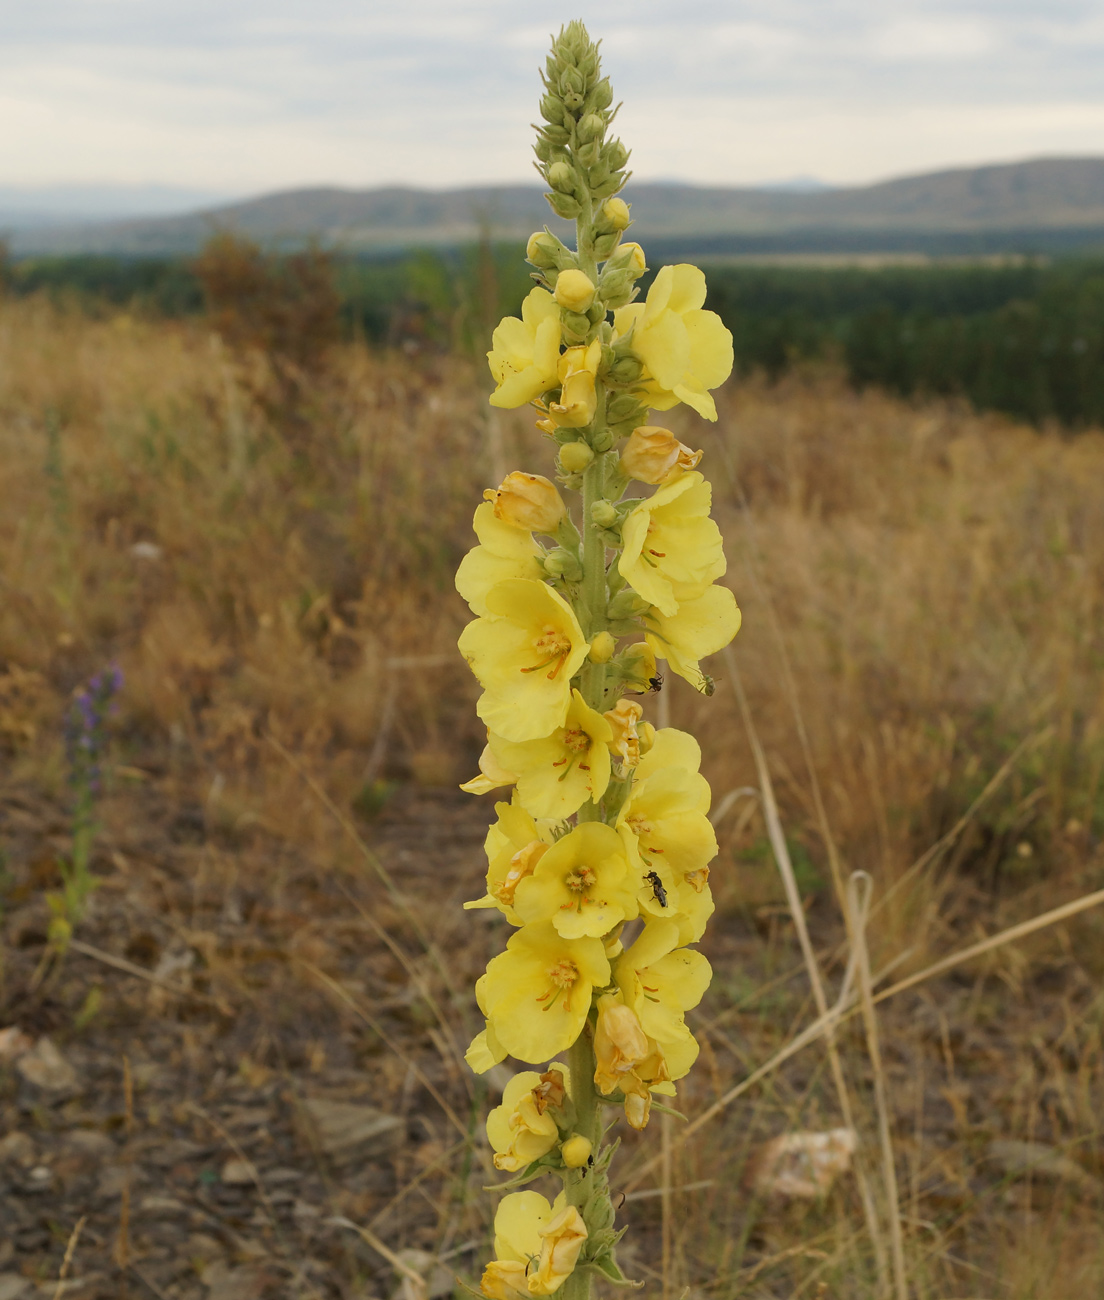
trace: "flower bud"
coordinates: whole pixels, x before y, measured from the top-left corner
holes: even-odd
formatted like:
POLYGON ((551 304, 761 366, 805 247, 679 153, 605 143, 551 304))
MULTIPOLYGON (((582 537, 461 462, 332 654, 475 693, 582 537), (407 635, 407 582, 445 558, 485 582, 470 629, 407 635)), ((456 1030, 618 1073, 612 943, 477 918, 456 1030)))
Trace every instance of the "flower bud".
POLYGON ((564 578, 572 582, 580 580, 582 574, 582 569, 578 558, 569 551, 563 548, 554 548, 543 557, 542 563, 546 573, 552 578, 564 578))
POLYGON ((561 333, 564 341, 573 344, 581 344, 590 331, 591 323, 588 317, 584 314, 564 310, 561 319, 561 333))
POLYGON ((592 246, 595 257, 600 261, 609 257, 616 247, 621 232, 615 231, 601 234, 596 234, 593 240, 592 246))
POLYGON ((606 262, 605 271, 607 275, 615 271, 627 271, 635 277, 644 273, 647 269, 647 265, 644 251, 638 243, 632 242, 623 242, 606 262))
POLYGON ((540 112, 547 122, 555 124, 561 124, 563 120, 563 105, 555 95, 545 95, 540 102, 540 112))
POLYGON ((550 186, 558 192, 565 194, 573 194, 576 187, 576 176, 573 168, 567 163, 563 161, 557 161, 550 166, 547 173, 547 179, 550 186))
POLYGON ((485 496, 494 501, 494 514, 499 520, 532 532, 553 535, 566 512, 566 507, 555 485, 544 476, 515 471, 507 476, 496 492, 486 492, 485 496))
MULTIPOLYGON (((655 743, 656 729, 651 722, 643 721, 638 726, 638 738, 641 756, 643 756, 649 752, 655 743)), ((690 875, 695 873, 687 873, 687 879, 689 880, 690 875)), ((702 868, 706 872, 708 876, 708 868, 702 868)), ((696 886, 697 892, 702 890, 696 886)))
POLYGON ((555 214, 566 220, 573 220, 577 218, 582 210, 579 202, 574 198, 566 194, 555 192, 545 195, 555 214))
POLYGON ((630 211, 630 205, 618 197, 612 197, 603 204, 601 211, 604 218, 615 230, 622 231, 628 228, 631 222, 630 211))
POLYGON ((554 295, 557 303, 568 311, 576 313, 583 313, 590 307, 594 300, 596 290, 594 284, 583 271, 576 269, 567 269, 558 275, 554 295))
POLYGON ((616 645, 616 639, 607 631, 600 631, 591 642, 588 657, 594 664, 604 664, 609 662, 613 655, 616 645))
POLYGON ((636 481, 657 486, 685 470, 694 469, 702 458, 702 451, 694 451, 680 442, 670 430, 656 426, 639 426, 632 433, 621 452, 620 461, 623 472, 636 481))
POLYGON ((594 459, 594 453, 586 442, 572 442, 561 446, 559 453, 559 461, 562 468, 566 473, 582 473, 594 459))
POLYGON ((612 88, 608 78, 604 78, 596 84, 592 93, 595 109, 602 110, 608 108, 612 102, 613 96, 612 88))
POLYGON ((645 641, 632 644, 618 657, 617 663, 627 684, 631 688, 644 692, 654 689, 652 685, 657 675, 656 659, 654 653, 645 641))
POLYGON ((612 398, 607 409, 608 417, 611 423, 619 423, 632 417, 638 413, 643 414, 645 409, 637 398, 629 393, 621 393, 612 398))
POLYGON ((619 170, 624 167, 629 157, 629 152, 619 139, 615 139, 608 145, 607 160, 612 171, 619 170))
POLYGON ((526 259, 533 265, 541 269, 551 269, 557 266, 560 241, 546 231, 539 231, 532 234, 528 241, 526 251, 526 259))
POLYGON ((585 82, 583 77, 577 69, 569 66, 564 69, 560 77, 560 82, 559 86, 561 93, 565 95, 570 92, 581 94, 585 88, 585 82))
POLYGON ((635 384, 640 378, 643 372, 643 367, 639 359, 631 354, 627 354, 618 358, 610 366, 607 373, 607 378, 614 383, 626 385, 635 384))
POLYGON ((561 1155, 564 1165, 569 1168, 580 1168, 586 1165, 591 1157, 593 1146, 590 1140, 579 1134, 574 1134, 561 1145, 561 1155))
POLYGON ((616 507, 609 500, 599 500, 592 504, 590 514, 592 522, 602 528, 610 528, 618 521, 618 513, 616 507))
POLYGON ((599 139, 605 131, 606 123, 602 117, 594 113, 588 113, 580 121, 577 127, 577 137, 583 144, 599 139))
POLYGON ((641 597, 637 593, 626 587, 611 598, 608 607, 608 614, 611 619, 617 621, 634 618, 639 616, 650 608, 648 601, 641 597))

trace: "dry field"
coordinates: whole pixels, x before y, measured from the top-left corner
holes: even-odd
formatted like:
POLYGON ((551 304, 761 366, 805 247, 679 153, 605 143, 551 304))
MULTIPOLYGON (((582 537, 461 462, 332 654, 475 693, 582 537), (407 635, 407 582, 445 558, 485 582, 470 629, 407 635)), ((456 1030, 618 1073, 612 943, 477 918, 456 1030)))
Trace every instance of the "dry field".
MULTIPOLYGON (((460 910, 479 888, 489 804, 458 793, 481 748, 471 681, 453 646, 466 612, 450 585, 476 503, 496 464, 547 471, 552 459, 522 413, 489 425, 482 377, 463 359, 339 349, 315 373, 283 372, 284 409, 264 396, 270 359, 234 354, 201 326, 89 317, 31 300, 0 305, 0 955, 0 1296, 211 1300, 464 1295, 486 1253, 492 1200, 481 1120, 502 1078, 474 1079, 459 1060, 474 1024, 472 981, 501 939, 489 914, 460 910), (99 881, 63 963, 48 959, 48 904, 72 835, 63 732, 72 693, 113 661, 123 670, 91 869, 99 881)), ((694 1023, 704 1051, 678 1102, 695 1128, 669 1117, 626 1139, 618 1168, 630 1230, 625 1262, 650 1297, 870 1300, 893 1292, 898 1250, 915 1300, 1060 1300, 1104 1294, 1104 913, 1094 907, 913 984, 801 1048, 728 1101, 726 1095, 818 1018, 817 1002, 770 841, 766 771, 781 813, 774 841, 792 863, 828 1004, 838 997, 850 951, 875 994, 980 940, 1104 886, 1104 436, 1043 434, 944 404, 909 406, 810 372, 771 389, 753 380, 727 388, 716 428, 679 423, 685 441, 703 446, 745 625, 708 701, 676 682, 665 693, 671 720, 702 737, 722 852, 712 873, 719 908, 703 944, 717 975, 694 1023), (856 1164, 818 1197, 760 1195, 764 1141, 845 1125, 844 1105, 860 1136, 856 1164), (840 908, 855 870, 873 879, 870 917, 847 938, 840 908)))

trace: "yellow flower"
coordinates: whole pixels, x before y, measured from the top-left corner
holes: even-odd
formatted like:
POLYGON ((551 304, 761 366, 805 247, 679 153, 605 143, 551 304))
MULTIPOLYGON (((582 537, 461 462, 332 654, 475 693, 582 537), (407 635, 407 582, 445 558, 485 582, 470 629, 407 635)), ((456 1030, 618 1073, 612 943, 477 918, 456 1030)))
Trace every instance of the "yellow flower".
POLYGON ((633 329, 632 348, 649 372, 650 382, 646 385, 647 401, 656 410, 668 410, 681 400, 707 419, 717 420, 716 406, 708 391, 721 385, 731 373, 733 362, 732 336, 716 314, 702 309, 706 294, 705 274, 691 264, 666 265, 658 273, 644 303, 629 304, 615 312, 615 334, 623 336, 633 329))
POLYGON ((483 502, 475 511, 473 526, 480 543, 466 554, 458 568, 455 579, 456 589, 477 615, 486 615, 488 611, 485 602, 487 592, 499 582, 509 578, 542 580, 545 574, 540 562, 543 551, 528 530, 505 523, 495 517, 493 504, 483 502))
POLYGON ((612 733, 609 745, 613 753, 624 767, 634 768, 640 762, 640 750, 638 726, 643 715, 643 708, 638 702, 621 698, 613 710, 608 710, 604 715, 611 727, 612 733))
POLYGON ((635 884, 622 842, 614 828, 598 822, 586 822, 575 827, 540 857, 532 872, 519 881, 514 894, 514 909, 523 922, 548 923, 565 939, 601 938, 619 923, 636 915, 635 884))
POLYGON ((545 1062, 573 1044, 585 1025, 594 986, 603 987, 610 980, 610 968, 600 938, 565 939, 549 921, 528 925, 511 936, 506 951, 492 959, 476 986, 477 998, 497 1041, 515 1058, 532 1062, 545 1062))
POLYGON ((596 1063, 595 1084, 607 1096, 620 1089, 625 1099, 625 1113, 631 1126, 641 1130, 647 1125, 653 1092, 673 1096, 672 1079, 684 1077, 697 1057, 697 1044, 689 1033, 665 1048, 646 1035, 637 1016, 619 994, 606 994, 599 1000, 594 1042, 596 1063))
POLYGON ((491 373, 498 387, 489 400, 493 406, 511 408, 525 405, 556 386, 561 333, 559 308, 551 294, 540 288, 534 288, 523 301, 521 318, 505 317, 494 331, 491 351, 487 354, 491 373))
POLYGON ((671 431, 657 426, 639 426, 633 431, 620 454, 620 469, 632 479, 651 485, 659 485, 678 473, 695 468, 702 458, 702 451, 694 451, 680 442, 671 431))
POLYGON ((566 310, 576 313, 586 312, 593 303, 596 291, 595 285, 583 271, 573 268, 568 268, 557 275, 554 295, 556 302, 566 310))
POLYGON ((590 423, 594 416, 597 404, 595 380, 601 357, 601 342, 596 339, 588 346, 577 346, 566 349, 558 361, 557 376, 561 389, 560 399, 548 406, 549 420, 538 422, 538 427, 551 434, 557 427, 580 428, 590 423))
POLYGON ((466 626, 457 645, 485 690, 477 705, 477 713, 492 731, 508 740, 523 741, 544 737, 565 723, 571 702, 571 679, 586 658, 588 645, 574 612, 564 599, 547 584, 533 580, 509 579, 496 584, 484 597, 488 613, 466 626))
POLYGON ((527 1281, 533 1262, 540 1254, 542 1247, 541 1231, 558 1212, 563 1196, 553 1206, 539 1193, 527 1190, 506 1195, 500 1203, 494 1221, 494 1248, 496 1258, 486 1268, 481 1280, 481 1290, 492 1300, 513 1300, 531 1295, 527 1281))
POLYGON ((567 510, 562 498, 554 484, 544 476, 516 471, 508 474, 497 490, 487 490, 485 497, 492 503, 495 517, 504 523, 526 531, 554 535, 567 510))
POLYGON ((542 1108, 534 1089, 541 1086, 541 1075, 534 1071, 525 1071, 514 1076, 504 1089, 502 1103, 488 1114, 486 1129, 489 1141, 495 1152, 493 1160, 496 1169, 513 1172, 523 1169, 546 1154, 558 1143, 558 1128, 551 1114, 542 1108))
POLYGON ((711 487, 698 471, 689 471, 658 488, 652 496, 641 501, 627 516, 622 527, 623 550, 619 562, 619 572, 639 595, 668 617, 677 613, 683 601, 699 596, 727 569, 718 525, 710 518, 711 487))
POLYGON ((594 1082, 601 1092, 608 1095, 621 1087, 623 1077, 648 1056, 650 1050, 647 1037, 635 1013, 625 1005, 621 995, 605 994, 598 1001, 594 1045, 596 1067, 594 1082))
POLYGON ((473 1072, 479 1074, 485 1073, 504 1060, 507 1054, 506 1050, 500 1043, 489 1025, 473 1038, 465 1054, 465 1061, 473 1072))
POLYGON ((638 765, 635 775, 638 782, 666 767, 679 767, 688 772, 698 773, 701 763, 701 749, 696 739, 689 733, 670 727, 655 731, 651 744, 638 765))
POLYGON ((625 1002, 636 1014, 645 1033, 663 1046, 684 1040, 691 1034, 684 1021, 684 1012, 698 1004, 711 978, 711 967, 701 952, 678 947, 678 927, 674 921, 666 919, 647 920, 639 937, 616 962, 614 976, 625 1002))
POLYGON ((541 1239, 541 1253, 535 1270, 528 1279, 528 1288, 531 1295, 548 1296, 558 1291, 573 1271, 589 1232, 578 1209, 573 1206, 565 1206, 539 1230, 541 1239))
POLYGON ((573 690, 565 722, 545 738, 521 742, 508 741, 491 733, 488 747, 499 770, 513 772, 520 801, 536 818, 565 819, 589 800, 597 802, 606 790, 610 778, 611 764, 608 744, 613 734, 609 721, 586 704, 578 690, 573 690))
POLYGON ((464 904, 465 909, 498 908, 514 926, 522 924, 513 907, 514 893, 520 880, 531 873, 551 842, 551 834, 545 830, 544 835, 530 814, 518 804, 501 802, 495 805, 497 820, 489 827, 484 846, 488 862, 487 892, 482 898, 464 904))
POLYGON ((701 595, 688 599, 680 599, 677 614, 669 617, 654 607, 644 615, 645 637, 658 658, 665 659, 673 671, 700 691, 706 688, 705 678, 699 666, 699 660, 724 648, 739 631, 742 616, 731 591, 723 586, 711 585, 701 595))

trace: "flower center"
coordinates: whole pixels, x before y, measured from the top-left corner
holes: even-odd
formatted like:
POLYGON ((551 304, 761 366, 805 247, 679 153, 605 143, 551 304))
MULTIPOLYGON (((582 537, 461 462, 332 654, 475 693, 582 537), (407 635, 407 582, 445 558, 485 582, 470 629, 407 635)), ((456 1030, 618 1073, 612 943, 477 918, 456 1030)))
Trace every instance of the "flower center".
POLYGON ((578 728, 569 728, 565 730, 563 743, 566 749, 575 754, 579 754, 585 752, 589 745, 590 738, 586 732, 578 728))
POLYGON ((562 1006, 564 1011, 570 1010, 570 991, 580 975, 577 966, 569 958, 562 958, 547 970, 551 987, 536 1000, 544 1004, 542 1010, 548 1010, 554 1005, 561 992, 564 994, 562 1006))
POLYGON ((578 895, 584 894, 595 885, 597 878, 593 870, 585 865, 579 865, 564 878, 565 887, 571 892, 578 895))
POLYGON ((552 624, 546 624, 532 642, 533 648, 540 661, 532 666, 520 669, 524 673, 533 673, 552 665, 552 669, 547 675, 550 680, 555 679, 562 667, 565 659, 571 652, 572 647, 570 639, 562 629, 552 624))

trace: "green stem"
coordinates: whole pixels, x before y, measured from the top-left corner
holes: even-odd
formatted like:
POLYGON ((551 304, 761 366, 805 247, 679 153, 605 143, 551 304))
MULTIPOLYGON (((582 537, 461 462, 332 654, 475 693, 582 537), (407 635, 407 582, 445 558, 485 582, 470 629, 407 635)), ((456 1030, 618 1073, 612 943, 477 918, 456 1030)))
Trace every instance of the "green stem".
MULTIPOLYGON (((594 1084, 595 1060, 589 1028, 585 1028, 569 1051, 568 1058, 573 1102, 576 1113, 575 1131, 590 1140, 596 1157, 600 1148, 601 1132, 601 1109, 594 1084)), ((579 1170, 564 1170, 564 1178, 567 1201, 582 1212, 592 1193, 591 1182, 596 1175, 585 1167, 579 1170)), ((591 1300, 591 1272, 578 1267, 563 1284, 561 1300, 591 1300)))

